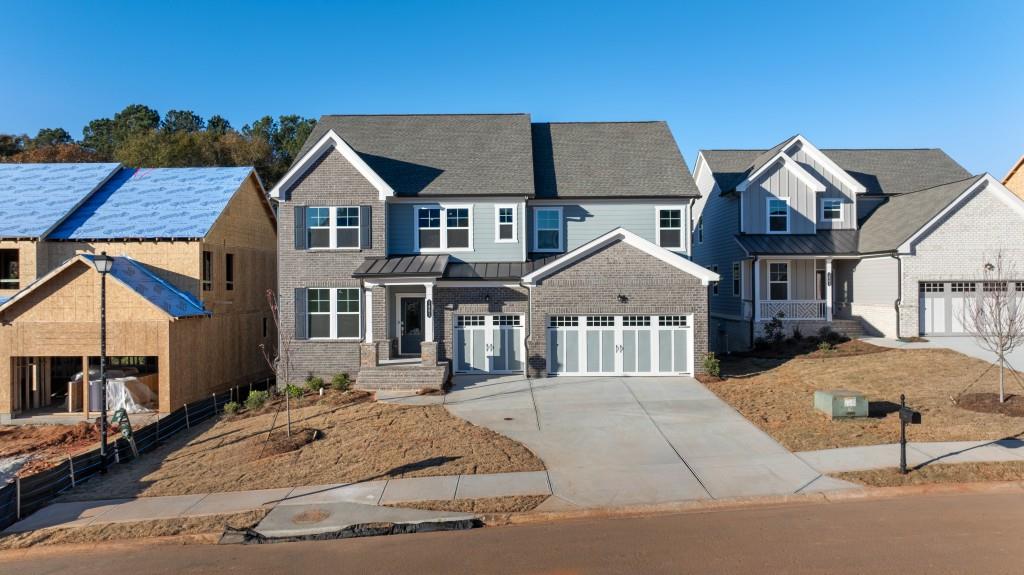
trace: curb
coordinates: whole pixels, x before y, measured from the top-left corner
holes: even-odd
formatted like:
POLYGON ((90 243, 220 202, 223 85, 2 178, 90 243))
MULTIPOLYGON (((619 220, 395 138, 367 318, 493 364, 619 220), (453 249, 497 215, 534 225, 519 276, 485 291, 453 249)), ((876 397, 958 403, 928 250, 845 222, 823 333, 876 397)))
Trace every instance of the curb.
POLYGON ((603 518, 623 518, 667 514, 714 512, 762 507, 774 507, 819 504, 830 504, 859 501, 892 499, 909 496, 920 496, 1003 493, 1024 493, 1024 481, 984 482, 956 484, 936 484, 889 487, 866 487, 862 489, 830 491, 802 494, 742 497, 714 500, 696 500, 661 504, 595 508, 554 512, 528 512, 516 514, 482 514, 484 524, 488 527, 541 523, 568 520, 603 518))

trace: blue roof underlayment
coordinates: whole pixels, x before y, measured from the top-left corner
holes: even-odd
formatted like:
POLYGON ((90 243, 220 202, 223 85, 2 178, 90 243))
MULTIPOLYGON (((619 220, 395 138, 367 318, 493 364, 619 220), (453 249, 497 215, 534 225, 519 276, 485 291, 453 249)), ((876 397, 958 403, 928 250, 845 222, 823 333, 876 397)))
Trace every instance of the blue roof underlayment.
POLYGON ((63 164, 0 164, 0 237, 11 238, 37 238, 42 236, 77 206, 118 167, 118 163, 67 163, 63 164))
POLYGON ((160 168, 122 169, 63 222, 49 237, 55 239, 89 240, 102 239, 202 238, 206 235, 231 198, 252 171, 251 167, 204 168, 160 168))
MULTIPOLYGON (((110 274, 115 279, 122 283, 173 317, 178 318, 212 315, 196 297, 186 291, 178 289, 168 282, 160 278, 137 261, 125 256, 115 257, 110 274)), ((83 253, 82 257, 92 264, 95 256, 83 253)))

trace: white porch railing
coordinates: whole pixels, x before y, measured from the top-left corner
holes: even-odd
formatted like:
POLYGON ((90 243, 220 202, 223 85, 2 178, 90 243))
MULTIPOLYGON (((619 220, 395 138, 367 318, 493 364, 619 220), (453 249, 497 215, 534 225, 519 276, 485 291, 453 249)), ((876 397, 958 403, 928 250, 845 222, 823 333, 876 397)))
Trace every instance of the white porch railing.
POLYGON ((822 300, 761 300, 759 312, 760 320, 770 320, 781 312, 783 320, 822 320, 826 318, 826 301, 822 300))

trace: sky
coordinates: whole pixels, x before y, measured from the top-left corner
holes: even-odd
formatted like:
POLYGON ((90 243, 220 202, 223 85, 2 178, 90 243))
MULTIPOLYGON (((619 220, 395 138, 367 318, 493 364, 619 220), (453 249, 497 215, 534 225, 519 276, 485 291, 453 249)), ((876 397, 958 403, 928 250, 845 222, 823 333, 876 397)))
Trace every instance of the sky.
POLYGON ((973 173, 990 172, 1001 178, 1024 151, 1024 75, 1019 67, 1024 53, 1024 2, 969 1, 687 2, 596 1, 364 2, 83 2, 2 0, 0 23, 5 49, 0 52, 0 133, 29 133, 44 127, 64 127, 77 137, 88 120, 111 116, 126 105, 140 102, 161 111, 186 108, 206 117, 222 114, 237 127, 267 114, 482 113, 529 112, 535 121, 666 120, 690 166, 703 148, 767 148, 798 132, 820 148, 941 147, 973 173))

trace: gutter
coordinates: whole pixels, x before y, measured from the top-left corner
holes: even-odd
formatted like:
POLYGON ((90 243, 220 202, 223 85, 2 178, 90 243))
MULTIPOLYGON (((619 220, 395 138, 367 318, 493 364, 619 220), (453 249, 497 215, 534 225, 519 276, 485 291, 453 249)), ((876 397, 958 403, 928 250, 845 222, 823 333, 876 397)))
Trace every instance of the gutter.
MULTIPOLYGON (((759 305, 759 302, 754 299, 753 294, 757 292, 757 286, 751 285, 752 301, 752 309, 751 311, 752 315, 750 319, 750 346, 753 348, 755 337, 755 324, 756 312, 755 307, 759 305)), ((759 261, 759 255, 754 255, 753 257, 751 271, 751 282, 755 281, 755 278, 759 279, 758 275, 754 273, 759 261)), ((741 301, 742 299, 742 294, 741 295, 741 301)))
POLYGON ((896 338, 901 339, 900 308, 902 301, 902 261, 897 252, 893 252, 889 255, 897 261, 897 297, 894 303, 894 306, 896 314, 896 338))

